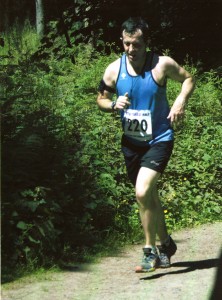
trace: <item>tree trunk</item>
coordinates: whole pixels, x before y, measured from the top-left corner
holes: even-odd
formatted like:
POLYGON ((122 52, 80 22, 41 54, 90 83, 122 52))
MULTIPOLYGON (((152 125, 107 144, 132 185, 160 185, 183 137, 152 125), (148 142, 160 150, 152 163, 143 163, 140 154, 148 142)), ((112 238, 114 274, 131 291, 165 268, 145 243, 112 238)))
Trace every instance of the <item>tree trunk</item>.
POLYGON ((35 0, 36 6, 36 25, 37 33, 41 36, 43 36, 44 32, 44 15, 43 0, 35 0))

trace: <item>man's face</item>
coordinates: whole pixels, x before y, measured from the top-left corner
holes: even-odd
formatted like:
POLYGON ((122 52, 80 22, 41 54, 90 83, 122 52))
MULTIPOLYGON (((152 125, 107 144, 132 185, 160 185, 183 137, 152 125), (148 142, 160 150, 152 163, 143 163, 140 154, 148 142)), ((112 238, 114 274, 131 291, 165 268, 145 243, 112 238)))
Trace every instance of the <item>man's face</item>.
POLYGON ((139 62, 142 58, 143 59, 146 52, 146 44, 143 38, 143 35, 140 29, 139 29, 134 33, 132 34, 126 33, 124 30, 122 34, 123 40, 123 46, 126 54, 130 62, 133 63, 139 62))

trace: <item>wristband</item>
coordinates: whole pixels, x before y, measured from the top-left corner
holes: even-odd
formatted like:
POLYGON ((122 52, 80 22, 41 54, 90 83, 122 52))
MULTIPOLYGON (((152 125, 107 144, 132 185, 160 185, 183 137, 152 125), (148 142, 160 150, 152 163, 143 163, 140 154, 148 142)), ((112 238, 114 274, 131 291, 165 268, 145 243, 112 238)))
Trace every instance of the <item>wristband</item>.
POLYGON ((115 109, 116 101, 113 101, 111 105, 111 108, 113 112, 115 109))

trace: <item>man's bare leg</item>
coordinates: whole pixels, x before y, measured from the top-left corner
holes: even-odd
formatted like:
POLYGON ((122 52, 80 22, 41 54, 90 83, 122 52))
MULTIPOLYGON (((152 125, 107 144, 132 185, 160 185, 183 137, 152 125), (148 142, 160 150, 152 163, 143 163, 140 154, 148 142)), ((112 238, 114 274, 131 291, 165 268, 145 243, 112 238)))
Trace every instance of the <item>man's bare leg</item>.
POLYGON ((159 209, 158 201, 159 199, 157 193, 156 185, 157 181, 160 176, 160 173, 145 167, 141 167, 137 177, 136 187, 136 198, 139 206, 140 216, 143 227, 145 237, 146 245, 155 246, 157 229, 159 226, 157 227, 158 218, 160 214, 159 209))
POLYGON ((161 243, 167 240, 168 236, 164 213, 162 207, 159 197, 157 187, 157 181, 161 174, 148 168, 142 167, 139 172, 137 179, 136 186, 136 196, 139 207, 141 221, 143 226, 146 243, 146 245, 150 245, 154 246, 156 239, 156 234, 158 235, 161 243))
POLYGON ((155 199, 156 206, 157 222, 157 229, 156 231, 162 245, 169 237, 167 230, 164 213, 158 193, 157 186, 155 185, 152 192, 153 192, 153 199, 155 199))

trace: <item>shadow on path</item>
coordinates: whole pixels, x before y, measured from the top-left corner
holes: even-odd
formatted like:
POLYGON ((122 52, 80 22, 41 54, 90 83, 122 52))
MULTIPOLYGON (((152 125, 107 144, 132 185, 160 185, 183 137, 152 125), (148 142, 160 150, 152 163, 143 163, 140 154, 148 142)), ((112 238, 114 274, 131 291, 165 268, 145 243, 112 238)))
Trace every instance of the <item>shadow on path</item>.
POLYGON ((191 272, 196 270, 207 269, 220 266, 219 265, 219 259, 207 259, 209 260, 194 261, 190 261, 173 263, 173 264, 170 266, 176 268, 174 267, 184 268, 179 270, 171 271, 166 273, 162 273, 140 278, 140 280, 148 280, 157 279, 167 275, 170 275, 179 274, 191 272))

